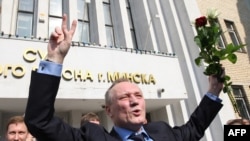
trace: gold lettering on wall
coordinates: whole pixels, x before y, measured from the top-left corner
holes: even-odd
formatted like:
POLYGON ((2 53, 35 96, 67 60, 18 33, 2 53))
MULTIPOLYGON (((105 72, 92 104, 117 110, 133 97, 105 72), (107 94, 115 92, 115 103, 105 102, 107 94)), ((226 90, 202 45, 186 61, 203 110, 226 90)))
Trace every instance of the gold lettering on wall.
MULTIPOLYGON (((102 73, 98 73, 98 82, 101 82, 103 77, 103 74, 102 73)), ((105 80, 102 81, 105 82, 105 80)))
POLYGON ((109 82, 113 82, 118 79, 121 78, 126 78, 130 80, 132 82, 139 84, 139 83, 144 84, 156 84, 155 78, 154 78, 152 74, 148 75, 147 74, 133 73, 128 73, 112 72, 114 73, 108 72, 107 75, 107 81, 109 82))
POLYGON ((6 77, 7 79, 8 74, 11 73, 12 75, 13 76, 17 78, 21 78, 25 75, 26 71, 25 67, 21 65, 12 65, 8 64, 4 66, 0 65, 0 76, 3 75, 5 79, 6 77))
POLYGON ((67 69, 63 71, 62 76, 65 80, 69 80, 68 81, 73 79, 73 77, 75 81, 80 80, 80 81, 84 81, 88 80, 92 82, 93 80, 94 82, 92 73, 88 71, 84 72, 81 70, 80 70, 67 69))
POLYGON ((27 50, 25 50, 23 56, 24 60, 28 62, 34 62, 36 60, 35 55, 36 55, 36 51, 31 49, 27 50))
POLYGON ((39 50, 28 48, 30 49, 26 49, 23 54, 23 57, 25 61, 30 62, 35 62, 37 58, 38 55, 38 58, 43 60, 44 59, 46 58, 46 52, 42 51, 38 49, 39 50))
POLYGON ((20 78, 24 76, 26 71, 24 67, 22 66, 15 66, 13 67, 12 68, 12 75, 18 78, 20 78))
POLYGON ((73 70, 67 69, 64 71, 63 70, 62 76, 64 79, 69 81, 70 80, 73 78, 73 70))
MULTIPOLYGON (((113 82, 118 79, 121 78, 126 78, 130 80, 131 82, 145 84, 156 84, 156 80, 152 74, 145 74, 136 72, 136 73, 116 72, 110 72, 93 74, 92 72, 84 70, 82 70, 70 69, 72 68, 63 70, 62 74, 62 78, 67 81, 72 81, 70 80, 79 81, 83 81, 83 82, 87 81, 91 82, 96 81, 95 78, 99 82, 105 83, 106 82, 113 82), (107 75, 105 77, 104 73, 105 74, 107 75)), ((22 65, 10 64, 1 65, 0 63, 0 77, 8 78, 6 76, 11 75, 16 78, 20 78, 24 77, 26 72, 26 68, 22 65)), ((28 48, 24 50, 23 54, 23 58, 26 62, 31 63, 33 63, 38 60, 44 60, 46 57, 46 51, 43 51, 39 49, 29 48, 28 48)), ((35 66, 31 67, 32 71, 36 71, 38 67, 39 66, 35 66)))
POLYGON ((93 77, 91 73, 88 71, 86 73, 86 80, 90 80, 92 82, 93 81, 93 77))
POLYGON ((75 70, 74 73, 74 77, 75 81, 79 78, 82 82, 82 80, 85 81, 84 75, 83 75, 81 70, 75 70))
POLYGON ((156 81, 153 75, 151 73, 149 76, 149 83, 156 84, 156 81))
MULTIPOLYGON (((156 84, 156 81, 153 75, 151 74, 147 75, 147 74, 135 73, 131 73, 111 72, 106 72, 107 76, 105 78, 104 75, 102 73, 98 73, 97 76, 98 82, 113 82, 118 79, 121 78, 126 78, 130 80, 132 82, 139 84, 139 83, 144 84, 156 84)), ((95 76, 92 72, 88 71, 79 70, 69 69, 65 69, 62 73, 62 78, 65 80, 70 81, 73 79, 76 81, 88 81, 93 82, 95 77, 93 76, 95 76)), ((6 79, 8 75, 13 74, 11 75, 17 78, 23 78, 26 72, 26 68, 24 66, 20 65, 12 65, 8 64, 6 65, 0 65, 0 76, 2 76, 6 79)), ((37 67, 32 67, 33 72, 34 71, 37 70, 37 67)))

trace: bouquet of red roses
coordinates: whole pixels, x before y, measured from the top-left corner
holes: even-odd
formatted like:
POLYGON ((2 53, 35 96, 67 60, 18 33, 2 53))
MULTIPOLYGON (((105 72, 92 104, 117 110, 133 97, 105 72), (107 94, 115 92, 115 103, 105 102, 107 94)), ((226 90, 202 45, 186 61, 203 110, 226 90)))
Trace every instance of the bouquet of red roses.
POLYGON ((195 28, 197 32, 197 34, 194 38, 194 40, 198 46, 200 50, 199 56, 195 59, 195 62, 197 66, 201 66, 202 61, 207 64, 206 68, 205 69, 204 74, 208 76, 211 75, 216 75, 219 80, 220 81, 224 83, 223 92, 225 93, 231 91, 230 87, 232 83, 231 81, 230 83, 230 76, 227 75, 223 78, 220 77, 224 70, 223 71, 222 64, 219 62, 222 60, 228 60, 234 64, 237 60, 237 56, 233 53, 239 50, 239 49, 245 46, 246 45, 240 45, 238 46, 231 43, 226 45, 225 48, 218 48, 218 44, 222 31, 218 23, 217 19, 219 14, 218 14, 217 10, 210 10, 207 15, 207 17, 205 16, 200 17, 196 19, 195 20, 195 28))

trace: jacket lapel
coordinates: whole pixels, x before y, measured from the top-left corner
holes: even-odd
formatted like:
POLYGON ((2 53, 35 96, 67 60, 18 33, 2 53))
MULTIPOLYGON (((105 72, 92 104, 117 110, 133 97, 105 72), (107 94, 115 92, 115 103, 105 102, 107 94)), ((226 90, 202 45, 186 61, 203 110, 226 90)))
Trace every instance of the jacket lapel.
POLYGON ((110 133, 110 135, 120 141, 122 141, 122 140, 119 135, 114 129, 113 127, 110 133))

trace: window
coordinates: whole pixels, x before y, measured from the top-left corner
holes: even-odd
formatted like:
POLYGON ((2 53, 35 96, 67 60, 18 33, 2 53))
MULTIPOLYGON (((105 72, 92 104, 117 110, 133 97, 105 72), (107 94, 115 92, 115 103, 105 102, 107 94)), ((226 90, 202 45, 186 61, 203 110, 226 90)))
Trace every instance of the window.
POLYGON ((246 95, 244 91, 242 86, 236 85, 232 85, 232 89, 233 95, 234 95, 238 110, 239 110, 239 113, 242 118, 245 118, 250 119, 249 110, 249 103, 247 101, 246 95))
MULTIPOLYGON (((225 48, 226 45, 225 38, 224 34, 221 34, 219 38, 218 45, 219 48, 225 48)), ((216 22, 219 26, 221 30, 221 26, 218 19, 216 19, 216 22)))
POLYGON ((89 13, 88 2, 87 4, 85 0, 77 0, 78 16, 78 22, 79 40, 80 42, 89 43, 90 41, 89 36, 90 38, 89 27, 89 13))
MULTIPOLYGON (((227 30, 232 41, 233 45, 237 46, 241 44, 240 39, 237 32, 234 22, 226 20, 225 21, 225 25, 226 23, 227 30)), ((242 48, 238 51, 242 52, 243 51, 242 48)))
POLYGON ((57 16, 59 17, 62 16, 62 0, 50 0, 50 4, 49 11, 50 15, 57 16))
POLYGON ((134 27, 132 17, 130 6, 129 0, 126 0, 127 11, 128 17, 130 28, 132 38, 133 46, 134 49, 138 49, 137 42, 136 41, 136 37, 134 27))
POLYGON ((51 36, 50 35, 54 30, 56 26, 60 26, 61 24, 62 17, 63 7, 62 9, 63 4, 62 0, 50 0, 49 3, 49 33, 48 31, 49 35, 47 36, 51 36))
POLYGON ((218 43, 218 47, 221 48, 225 48, 226 45, 225 44, 224 36, 222 35, 220 35, 218 43))
POLYGON ((35 13, 34 9, 35 9, 36 0, 19 0, 18 9, 16 31, 16 35, 17 35, 21 37, 30 37, 34 35, 35 35, 34 31, 34 17, 35 13))
POLYGON ((107 42, 107 46, 114 46, 115 44, 115 40, 113 32, 113 25, 111 15, 110 5, 110 1, 109 0, 105 0, 104 5, 104 12, 105 24, 106 34, 107 42))

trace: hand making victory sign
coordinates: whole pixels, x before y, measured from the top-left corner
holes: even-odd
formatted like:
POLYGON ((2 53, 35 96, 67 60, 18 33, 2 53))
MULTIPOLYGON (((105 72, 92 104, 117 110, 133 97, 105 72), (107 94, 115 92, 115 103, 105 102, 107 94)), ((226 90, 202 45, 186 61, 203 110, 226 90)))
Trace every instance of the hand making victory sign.
POLYGON ((62 64, 65 57, 69 50, 72 40, 72 38, 75 32, 77 24, 77 20, 73 20, 70 30, 67 29, 67 16, 68 15, 64 14, 62 20, 62 24, 60 29, 60 27, 56 27, 54 32, 51 33, 49 42, 48 47, 48 52, 47 59, 56 63, 62 64))

